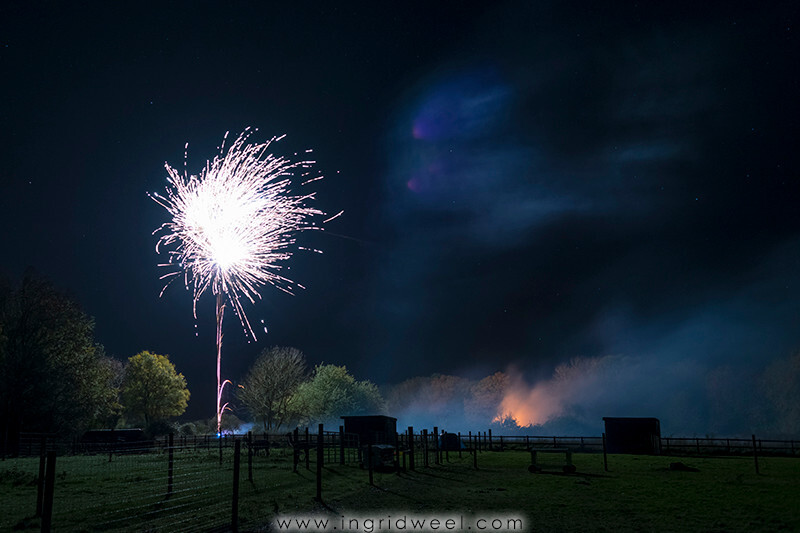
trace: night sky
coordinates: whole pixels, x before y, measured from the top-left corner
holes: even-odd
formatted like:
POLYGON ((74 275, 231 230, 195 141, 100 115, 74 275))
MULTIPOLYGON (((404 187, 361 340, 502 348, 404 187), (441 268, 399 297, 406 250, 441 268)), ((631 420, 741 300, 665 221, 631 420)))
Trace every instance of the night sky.
MULTIPOLYGON (((345 364, 357 378, 385 384, 434 373, 479 377, 511 369, 530 383, 550 377, 556 365, 577 358, 613 358, 616 391, 589 399, 605 405, 607 415, 663 416, 658 405, 678 410, 707 401, 710 380, 744 387, 763 367, 800 349, 800 77, 796 2, 667 2, 429 2, 304 2, 175 3, 76 6, 71 3, 4 2, 0 8, 0 213, 3 275, 18 279, 29 265, 71 294, 96 321, 96 338, 111 356, 125 359, 144 349, 168 355, 187 379, 192 395, 188 417, 211 417, 215 382, 213 298, 200 300, 198 321, 192 318, 191 294, 175 284, 159 299, 161 269, 152 233, 168 216, 147 194, 166 187, 165 161, 180 167, 188 141, 188 170, 197 174, 226 134, 257 126, 256 141, 287 133, 274 151, 283 156, 311 148, 322 179, 315 206, 329 213, 346 212, 323 232, 304 233, 299 241, 325 254, 297 253, 290 261, 290 276, 308 288, 291 297, 268 286, 247 315, 268 325, 270 332, 249 345, 232 317, 227 322, 222 374, 238 380, 264 346, 287 345, 303 349, 310 363, 345 364)), ((701 413, 693 431, 708 423, 710 415, 701 413)))

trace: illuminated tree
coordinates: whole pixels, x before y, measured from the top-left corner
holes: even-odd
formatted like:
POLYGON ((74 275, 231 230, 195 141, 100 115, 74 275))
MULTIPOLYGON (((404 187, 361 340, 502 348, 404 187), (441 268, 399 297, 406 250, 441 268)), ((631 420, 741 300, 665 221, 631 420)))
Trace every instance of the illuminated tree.
POLYGON ((385 410, 385 403, 377 387, 371 381, 357 381, 347 370, 345 366, 323 365, 316 366, 312 379, 301 384, 290 401, 291 408, 300 415, 304 422, 317 421, 321 422, 330 421, 337 421, 340 416, 349 415, 382 414, 385 410))
POLYGON ((146 424, 182 414, 186 409, 190 394, 186 386, 186 381, 183 375, 176 372, 175 367, 166 356, 144 351, 129 358, 122 386, 122 402, 127 413, 133 416, 143 419, 146 424))

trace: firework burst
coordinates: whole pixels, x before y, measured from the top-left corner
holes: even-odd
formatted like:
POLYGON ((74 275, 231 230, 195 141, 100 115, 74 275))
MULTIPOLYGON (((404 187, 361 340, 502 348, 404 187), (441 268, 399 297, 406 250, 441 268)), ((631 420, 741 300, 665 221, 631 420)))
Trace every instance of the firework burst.
POLYGON ((183 277, 186 288, 193 292, 193 313, 196 319, 197 302, 209 289, 216 298, 217 337, 217 425, 220 432, 221 415, 227 404, 221 405, 223 388, 228 381, 222 382, 220 372, 223 315, 226 305, 230 304, 246 333, 255 338, 255 333, 242 306, 243 297, 253 303, 261 297, 258 289, 269 284, 291 294, 295 287, 304 288, 282 275, 283 264, 290 256, 296 244, 295 235, 301 231, 322 229, 313 220, 325 213, 306 204, 315 197, 314 193, 295 195, 290 189, 293 176, 297 173, 304 179, 303 185, 322 177, 309 178, 312 160, 294 161, 268 153, 269 146, 283 137, 274 137, 265 143, 247 144, 251 132, 248 127, 226 151, 224 138, 218 155, 206 164, 200 175, 187 175, 185 157, 183 173, 164 163, 169 177, 165 196, 157 193, 149 195, 167 210, 172 219, 152 232, 160 235, 155 248, 158 253, 167 252, 169 261, 158 266, 171 270, 162 276, 166 283, 162 292, 173 280, 183 277))

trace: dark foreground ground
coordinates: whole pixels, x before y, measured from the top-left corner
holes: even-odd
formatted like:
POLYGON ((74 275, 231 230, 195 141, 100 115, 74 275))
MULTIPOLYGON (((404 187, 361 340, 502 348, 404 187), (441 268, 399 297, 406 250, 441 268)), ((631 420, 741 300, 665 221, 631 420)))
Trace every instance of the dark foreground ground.
MULTIPOLYGON (((450 452, 449 461, 426 468, 418 464, 415 472, 374 473, 374 486, 369 486, 367 471, 353 464, 341 467, 332 460, 323 469, 322 502, 316 500, 315 464, 312 458, 309 471, 302 462, 297 473, 292 473, 291 456, 284 450, 274 450, 269 458, 260 456, 253 459, 253 481, 249 481, 246 459, 241 466, 239 517, 241 531, 277 530, 275 516, 311 514, 329 517, 341 525, 341 517, 457 516, 465 517, 465 527, 481 517, 522 516, 526 531, 800 531, 800 458, 760 457, 760 474, 755 473, 752 457, 674 458, 663 456, 609 456, 609 472, 604 471, 602 454, 574 454, 575 474, 562 473, 563 454, 540 454, 545 471, 531 475, 527 469, 531 456, 525 452, 480 452, 476 471, 469 453, 450 452), (697 471, 669 470, 672 462, 681 462, 697 471)), ((175 453, 172 492, 167 496, 167 454, 115 456, 111 461, 104 455, 58 458, 53 513, 54 531, 212 531, 230 528, 233 464, 228 455, 220 466, 218 456, 208 451, 186 450, 175 453)), ((40 521, 36 516, 38 458, 9 459, 0 463, 0 531, 38 530, 40 521)))

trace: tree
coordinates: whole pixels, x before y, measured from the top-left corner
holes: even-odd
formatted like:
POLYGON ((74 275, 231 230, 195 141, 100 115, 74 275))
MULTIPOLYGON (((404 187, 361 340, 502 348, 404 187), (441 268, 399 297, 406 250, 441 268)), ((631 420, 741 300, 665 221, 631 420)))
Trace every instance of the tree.
POLYGON ((265 431, 274 428, 279 429, 291 416, 289 409, 289 400, 301 383, 307 379, 306 362, 303 354, 299 349, 288 347, 272 347, 263 351, 252 366, 238 390, 238 397, 253 417, 255 422, 263 423, 265 431))
POLYGON ((117 359, 109 357, 102 357, 100 361, 100 376, 104 384, 100 407, 93 425, 101 427, 112 428, 116 427, 122 416, 123 411, 123 407, 121 403, 121 391, 124 378, 125 366, 123 362, 117 359))
POLYGON ((412 378, 391 387, 387 395, 390 409, 394 416, 405 416, 416 421, 416 425, 427 426, 453 427, 463 425, 465 406, 473 382, 465 378, 450 375, 434 374, 430 376, 412 378))
POLYGON ((102 347, 93 341, 94 323, 73 301, 57 290, 49 282, 28 271, 17 288, 6 283, 0 289, 0 441, 14 444, 20 431, 56 432, 64 435, 77 433, 85 429, 95 420, 99 420, 108 414, 109 403, 108 374, 102 347))
POLYGON ((190 394, 186 386, 186 381, 183 375, 176 372, 175 367, 166 356, 152 353, 148 351, 143 351, 129 358, 126 368, 122 388, 122 401, 125 411, 131 415, 143 419, 146 424, 182 414, 186 409, 190 394))
POLYGON ((768 404, 767 415, 768 424, 767 429, 784 438, 797 435, 800 431, 800 351, 790 356, 773 361, 765 370, 761 378, 761 387, 768 404))
POLYGON ((322 364, 315 367, 312 379, 299 385, 296 392, 290 400, 290 406, 296 412, 302 414, 303 421, 307 422, 316 421, 320 422, 331 421, 338 421, 339 416, 348 415, 379 414, 385 412, 385 403, 377 387, 371 381, 356 381, 354 377, 350 375, 345 366, 326 365, 322 364))
POLYGON ((495 373, 482 379, 477 383, 471 386, 470 391, 470 396, 465 400, 464 404, 466 417, 473 423, 486 423, 491 422, 497 417, 500 406, 510 385, 510 380, 508 375, 502 372, 495 373))

